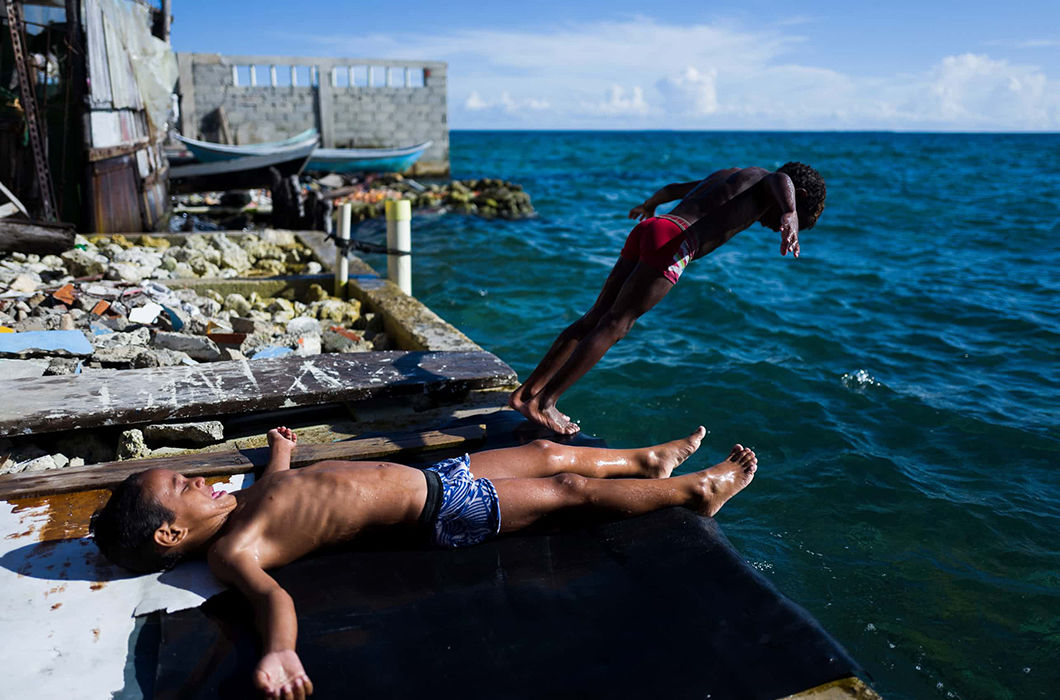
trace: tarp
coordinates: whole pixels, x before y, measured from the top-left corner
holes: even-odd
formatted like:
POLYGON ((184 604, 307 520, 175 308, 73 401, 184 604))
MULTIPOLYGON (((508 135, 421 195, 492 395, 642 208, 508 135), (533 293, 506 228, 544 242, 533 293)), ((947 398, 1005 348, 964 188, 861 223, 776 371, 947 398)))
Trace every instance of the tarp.
MULTIPOLYGON (((298 652, 320 697, 394 698, 477 697, 537 700, 544 698, 777 698, 859 673, 856 664, 801 608, 790 602, 733 550, 715 522, 677 508, 634 519, 542 534, 510 536, 468 549, 448 551, 397 547, 393 542, 376 551, 341 551, 305 559, 272 572, 293 597, 299 616, 298 652)), ((250 678, 260 650, 249 608, 239 595, 228 591, 197 609, 163 615, 155 690, 159 698, 254 698, 250 678)))

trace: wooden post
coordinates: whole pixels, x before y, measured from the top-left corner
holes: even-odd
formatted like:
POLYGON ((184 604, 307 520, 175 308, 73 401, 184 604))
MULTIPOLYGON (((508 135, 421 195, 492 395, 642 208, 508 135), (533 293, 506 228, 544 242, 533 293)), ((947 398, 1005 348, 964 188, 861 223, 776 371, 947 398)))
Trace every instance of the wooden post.
MULTIPOLYGON (((345 250, 339 248, 336 253, 335 274, 334 295, 345 300, 347 293, 347 287, 349 271, 349 262, 345 250)), ((341 209, 337 212, 339 219, 336 236, 340 246, 350 239, 352 211, 352 203, 348 202, 342 205, 341 209)))
POLYGON ((407 200, 388 200, 385 205, 387 224, 387 246, 389 250, 398 252, 388 252, 388 278, 397 285, 406 294, 411 296, 412 292, 411 279, 411 202, 407 200))

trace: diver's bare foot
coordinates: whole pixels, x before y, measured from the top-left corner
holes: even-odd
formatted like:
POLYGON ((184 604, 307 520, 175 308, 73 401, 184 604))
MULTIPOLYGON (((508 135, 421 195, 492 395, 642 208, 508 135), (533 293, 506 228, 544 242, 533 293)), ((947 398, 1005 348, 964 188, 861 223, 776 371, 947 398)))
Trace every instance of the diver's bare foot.
POLYGON ((698 478, 698 487, 696 491, 696 500, 691 507, 702 515, 714 516, 727 501, 750 483, 757 469, 757 458, 752 450, 738 444, 733 447, 728 459, 704 471, 688 475, 682 479, 689 477, 698 478))
POLYGON ((554 432, 561 435, 573 435, 579 431, 580 427, 559 411, 553 406, 542 409, 536 397, 527 402, 513 407, 529 420, 554 432))
POLYGON ((274 451, 280 450, 293 451, 297 443, 297 436, 294 431, 285 426, 281 426, 267 432, 267 442, 270 448, 274 451))
MULTIPOLYGON (((520 387, 511 393, 508 399, 508 406, 521 414, 528 419, 536 423, 543 425, 531 415, 534 409, 528 408, 528 404, 532 402, 532 399, 527 399, 526 395, 525 385, 521 385, 520 387)), ((562 422, 571 423, 569 416, 560 412, 556 409, 553 409, 560 418, 562 422)), ((550 427, 549 429, 556 430, 550 427)))
POLYGON ((699 449, 702 440, 706 433, 704 426, 699 426, 694 432, 685 438, 671 441, 666 443, 644 449, 644 469, 647 477, 656 478, 666 478, 670 476, 674 469, 699 449))

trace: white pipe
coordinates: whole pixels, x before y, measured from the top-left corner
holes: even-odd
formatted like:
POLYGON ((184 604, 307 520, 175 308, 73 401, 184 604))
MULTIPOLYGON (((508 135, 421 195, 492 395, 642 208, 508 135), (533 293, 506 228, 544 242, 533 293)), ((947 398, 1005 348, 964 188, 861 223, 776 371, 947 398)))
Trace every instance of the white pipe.
POLYGON ((388 278, 397 285, 407 295, 412 295, 411 274, 411 202, 407 200, 388 200, 385 204, 387 224, 387 248, 393 251, 400 251, 407 254, 394 254, 388 253, 388 278))
MULTIPOLYGON (((339 248, 336 253, 334 295, 342 299, 346 298, 349 269, 349 263, 345 250, 339 248)), ((337 213, 339 219, 336 236, 340 245, 349 240, 350 236, 352 211, 352 203, 347 202, 343 204, 341 208, 337 213)))

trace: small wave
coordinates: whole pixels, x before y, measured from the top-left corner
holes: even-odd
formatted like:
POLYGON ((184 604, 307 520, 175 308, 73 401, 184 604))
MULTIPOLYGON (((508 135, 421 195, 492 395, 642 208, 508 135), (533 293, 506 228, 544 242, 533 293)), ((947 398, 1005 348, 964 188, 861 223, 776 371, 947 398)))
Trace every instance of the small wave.
POLYGON ((844 373, 841 378, 843 385, 849 389, 862 392, 872 388, 882 386, 882 383, 877 380, 865 369, 859 369, 852 373, 844 373))

